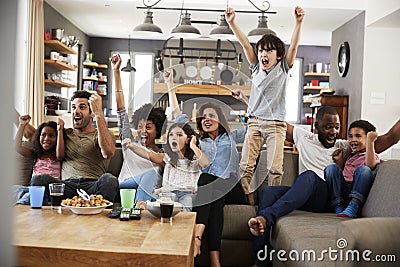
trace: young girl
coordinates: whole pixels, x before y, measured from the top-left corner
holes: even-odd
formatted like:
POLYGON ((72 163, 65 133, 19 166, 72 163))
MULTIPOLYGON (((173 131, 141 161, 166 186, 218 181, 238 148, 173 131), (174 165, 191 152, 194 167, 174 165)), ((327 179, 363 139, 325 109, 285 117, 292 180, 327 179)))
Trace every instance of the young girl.
MULTIPOLYGON (((25 128, 29 123, 31 118, 29 115, 24 115, 19 117, 19 125, 15 139, 15 148, 18 153, 25 157, 33 159, 33 168, 32 177, 41 174, 46 174, 56 178, 61 179, 61 162, 64 158, 64 139, 63 137, 64 121, 59 118, 57 123, 53 121, 42 123, 36 130, 33 141, 33 149, 22 145, 22 139, 25 128)), ((26 203, 26 197, 20 194, 18 203, 26 203)))
POLYGON ((153 162, 164 166, 162 187, 154 190, 154 193, 157 195, 162 192, 172 192, 176 194, 177 198, 177 202, 181 203, 184 207, 184 211, 191 211, 195 194, 197 191, 197 183, 202 169, 209 165, 209 160, 201 151, 198 147, 198 142, 194 130, 186 123, 174 123, 170 128, 168 132, 168 141, 165 147, 165 153, 154 153, 144 149, 134 144, 128 139, 122 140, 122 145, 129 148, 140 156, 148 159, 153 162))
POLYGON ((327 180, 332 179, 334 182, 332 187, 333 195, 340 196, 333 200, 333 205, 338 216, 356 218, 360 207, 365 201, 374 180, 374 175, 373 171, 380 162, 379 156, 375 151, 374 144, 378 136, 376 132, 376 128, 370 123, 364 120, 357 120, 352 123, 349 128, 348 140, 351 150, 351 155, 344 163, 343 156, 343 152, 340 148, 334 152, 332 157, 336 164, 332 164, 327 166, 324 171, 324 175, 327 180), (348 195, 351 199, 349 205, 343 210, 344 199, 341 197, 348 195))

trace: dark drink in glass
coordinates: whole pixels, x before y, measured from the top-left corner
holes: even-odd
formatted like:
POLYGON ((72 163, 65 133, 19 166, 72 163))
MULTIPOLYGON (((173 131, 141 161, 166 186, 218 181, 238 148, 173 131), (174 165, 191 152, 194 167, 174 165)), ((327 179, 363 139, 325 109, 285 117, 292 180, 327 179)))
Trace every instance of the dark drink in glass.
POLYGON ((52 193, 51 195, 50 193, 51 199, 51 206, 53 207, 57 207, 61 206, 62 198, 63 197, 63 193, 52 193))
POLYGON ((160 203, 160 205, 161 217, 167 219, 171 218, 173 210, 173 206, 174 206, 172 202, 170 203, 160 203))

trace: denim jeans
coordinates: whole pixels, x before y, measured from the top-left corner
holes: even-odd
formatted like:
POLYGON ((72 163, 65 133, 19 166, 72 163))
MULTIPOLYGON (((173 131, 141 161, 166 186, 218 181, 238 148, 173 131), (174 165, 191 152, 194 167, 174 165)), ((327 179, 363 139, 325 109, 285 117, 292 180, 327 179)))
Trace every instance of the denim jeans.
POLYGON ((284 186, 270 186, 265 188, 262 193, 259 203, 259 208, 256 216, 263 216, 267 221, 266 229, 264 234, 253 239, 254 245, 254 253, 256 261, 259 265, 268 264, 259 260, 256 256, 259 251, 264 248, 268 241, 270 229, 279 218, 297 209, 313 212, 327 212, 329 207, 329 188, 328 183, 319 177, 315 172, 309 170, 300 174, 297 178, 292 187, 284 186))
MULTIPOLYGON (((374 180, 374 174, 368 166, 363 165, 357 168, 354 173, 353 177, 353 181, 351 184, 351 191, 349 195, 350 198, 355 198, 359 200, 361 204, 365 202, 366 198, 367 197, 374 180)), ((332 194, 337 196, 331 204, 339 204, 344 202, 347 198, 348 190, 346 190, 346 184, 344 178, 343 173, 339 166, 335 164, 331 164, 326 167, 324 171, 325 178, 328 178, 335 181, 332 190, 332 194)))
MULTIPOLYGON (((123 189, 130 188, 136 189, 135 203, 140 200, 147 201, 145 200, 153 201, 157 198, 153 193, 153 191, 156 187, 159 182, 162 178, 155 170, 151 169, 152 170, 147 171, 142 174, 128 179, 124 181, 119 183, 119 189, 123 189)), ((115 202, 120 202, 119 194, 117 194, 115 202)))

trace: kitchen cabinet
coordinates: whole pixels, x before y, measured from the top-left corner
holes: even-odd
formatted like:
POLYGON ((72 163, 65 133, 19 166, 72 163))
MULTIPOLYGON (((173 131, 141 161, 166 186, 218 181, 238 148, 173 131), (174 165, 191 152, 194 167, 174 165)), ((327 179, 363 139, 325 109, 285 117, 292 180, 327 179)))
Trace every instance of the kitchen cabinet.
POLYGON ((339 138, 342 139, 347 139, 347 135, 348 113, 348 100, 349 96, 347 95, 321 95, 316 103, 312 105, 312 119, 311 130, 313 133, 314 129, 314 124, 316 115, 318 108, 322 107, 323 106, 331 106, 336 109, 339 115, 340 119, 340 129, 339 138))
POLYGON ((90 61, 86 61, 82 63, 82 64, 84 68, 83 70, 82 85, 82 89, 90 91, 95 91, 100 95, 107 95, 107 76, 103 74, 102 70, 103 71, 106 71, 108 67, 107 64, 100 64, 96 62, 90 61))
MULTIPOLYGON (((62 75, 50 75, 48 71, 47 77, 45 77, 45 85, 49 85, 57 87, 70 87, 68 88, 76 87, 76 81, 68 79, 64 79, 62 75)), ((45 40, 44 45, 59 53, 60 54, 69 54, 76 55, 77 52, 63 43, 58 40, 45 40)), ((53 69, 61 71, 77 71, 76 67, 59 59, 55 60, 51 59, 44 59, 45 66, 48 66, 53 69)))

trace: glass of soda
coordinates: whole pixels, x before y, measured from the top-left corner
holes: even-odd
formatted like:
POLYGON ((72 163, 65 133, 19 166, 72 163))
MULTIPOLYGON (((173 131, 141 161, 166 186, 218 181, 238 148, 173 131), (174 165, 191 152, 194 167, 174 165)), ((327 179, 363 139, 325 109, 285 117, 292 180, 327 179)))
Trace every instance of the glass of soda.
POLYGON ((161 223, 172 223, 172 216, 174 205, 175 197, 176 197, 174 193, 160 193, 159 197, 160 207, 161 219, 161 223))
POLYGON ((57 210, 60 214, 61 212, 61 202, 64 194, 65 184, 63 183, 51 183, 50 185, 49 183, 49 188, 51 200, 51 208, 57 210))

